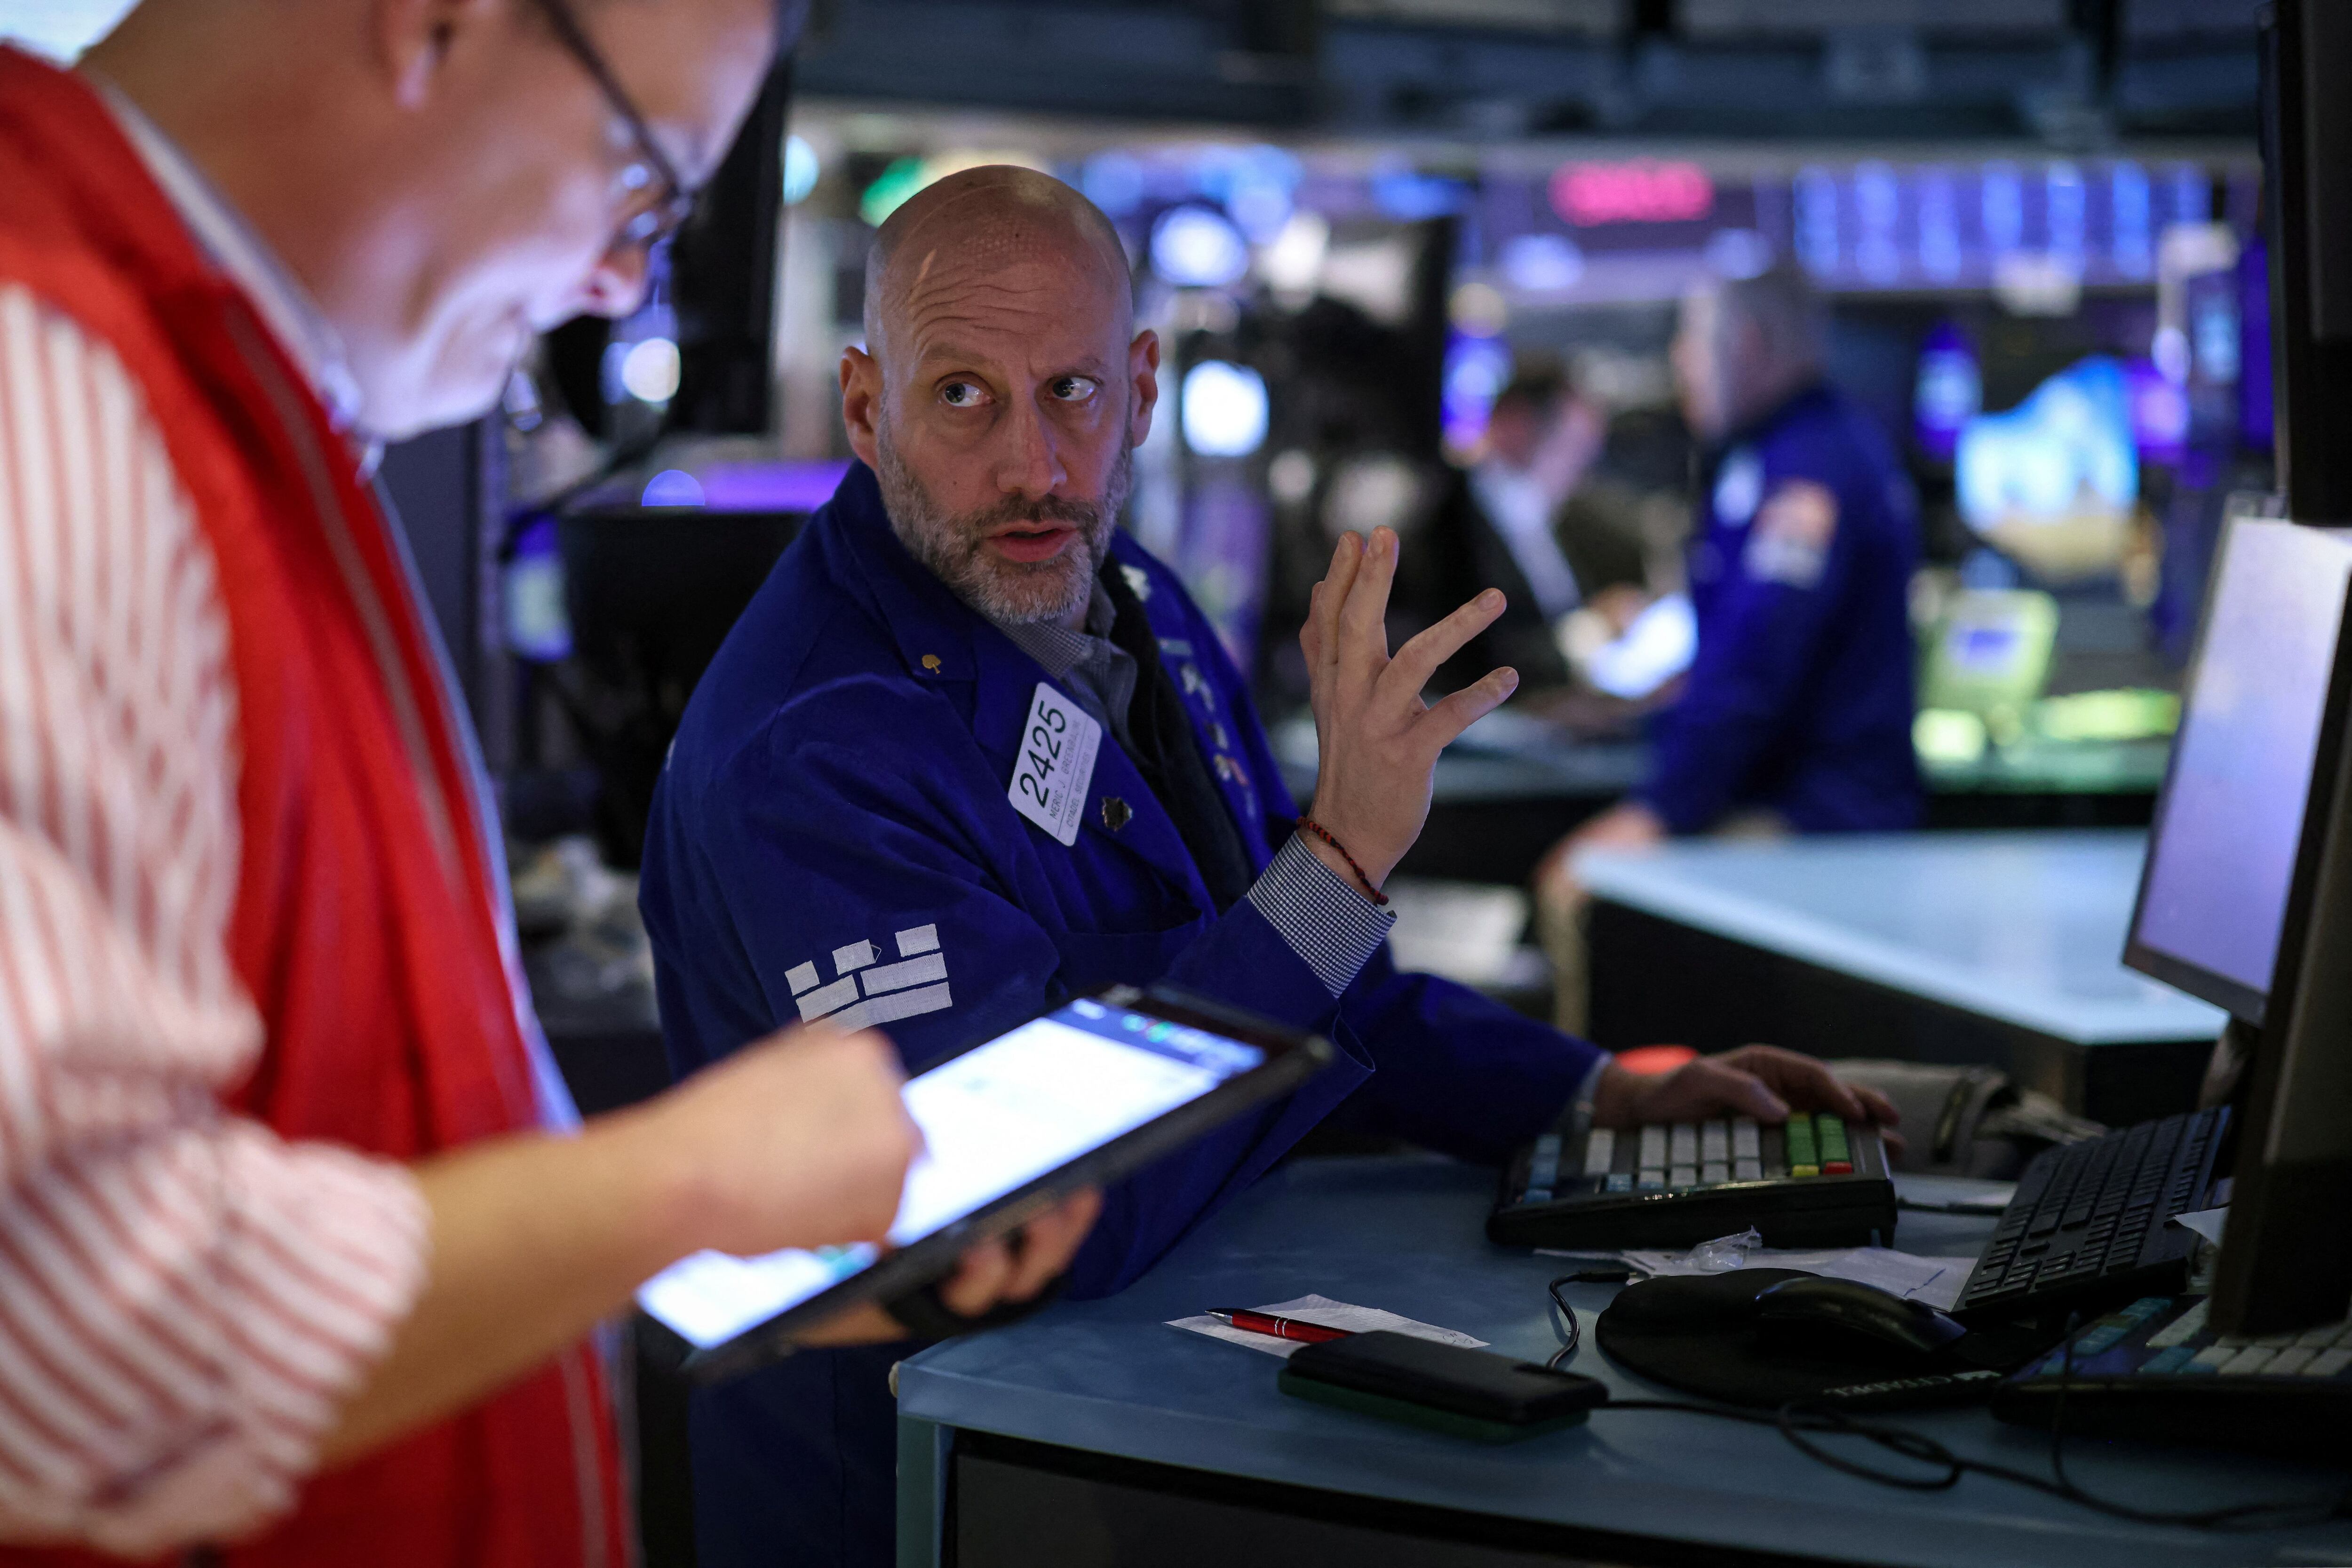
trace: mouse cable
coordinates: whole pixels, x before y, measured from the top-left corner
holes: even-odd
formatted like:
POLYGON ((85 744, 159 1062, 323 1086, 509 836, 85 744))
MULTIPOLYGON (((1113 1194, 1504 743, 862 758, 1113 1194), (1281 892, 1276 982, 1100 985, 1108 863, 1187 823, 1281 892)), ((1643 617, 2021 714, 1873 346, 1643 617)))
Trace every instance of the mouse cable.
POLYGON ((1992 1462, 1961 1457, 1930 1436, 1903 1427, 1860 1419, 1834 1408, 1792 1402, 1769 1414, 1681 1400, 1618 1400, 1594 1407, 1594 1414, 1613 1410, 1684 1412, 1773 1427, 1803 1454, 1832 1468, 1874 1483, 1914 1491, 1947 1491, 1970 1471, 2038 1491, 2099 1513, 2132 1521, 2219 1531, 2248 1531, 2320 1522, 2346 1514, 2349 1488, 2339 1487, 2326 1496, 2179 1512, 2146 1510, 2096 1497, 2067 1478, 2057 1457, 2057 1433, 2053 1431, 2053 1479, 1992 1462), (1884 1470, 1832 1452, 1812 1440, 1814 1436, 1859 1436, 1897 1456, 1942 1472, 1920 1476, 1884 1470))
POLYGON ((1627 1267, 1604 1267, 1589 1268, 1553 1279, 1547 1287, 1555 1329, 1563 1343, 1544 1363, 1546 1370, 1559 1372, 1577 1353, 1580 1346, 1580 1322, 1573 1307, 1561 1293, 1562 1287, 1577 1283, 1624 1284, 1633 1271, 1627 1267))
POLYGON ((1550 1307, 1556 1318, 1555 1327, 1562 1341, 1561 1346, 1544 1363, 1547 1370, 1559 1372, 1574 1357, 1580 1346, 1580 1323, 1573 1307, 1561 1294, 1561 1288, 1580 1279, 1582 1275, 1571 1274, 1553 1279, 1547 1287, 1550 1307))

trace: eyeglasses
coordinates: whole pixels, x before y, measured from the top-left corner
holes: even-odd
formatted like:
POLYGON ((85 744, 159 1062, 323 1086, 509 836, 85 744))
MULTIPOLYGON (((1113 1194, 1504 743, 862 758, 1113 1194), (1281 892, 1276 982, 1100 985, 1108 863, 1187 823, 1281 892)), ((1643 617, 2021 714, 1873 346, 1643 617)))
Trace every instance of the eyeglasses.
POLYGON ((598 87, 612 111, 624 122, 635 144, 638 160, 623 178, 633 194, 658 181, 664 195, 631 214, 616 233, 612 248, 649 250, 676 234, 694 209, 696 195, 656 141, 646 120, 596 48, 566 0, 535 0, 561 43, 598 87))

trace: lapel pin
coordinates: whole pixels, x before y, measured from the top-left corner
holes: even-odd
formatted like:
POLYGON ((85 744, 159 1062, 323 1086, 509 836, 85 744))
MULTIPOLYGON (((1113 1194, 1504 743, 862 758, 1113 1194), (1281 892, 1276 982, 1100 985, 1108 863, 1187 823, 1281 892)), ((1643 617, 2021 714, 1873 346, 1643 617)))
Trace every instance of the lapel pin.
POLYGON ((942 662, 939 656, 932 654, 927 654, 921 657, 920 664, 927 672, 936 674, 942 668, 942 662))
POLYGON ((1116 832, 1123 828, 1132 817, 1132 811, 1121 797, 1107 796, 1101 801, 1100 813, 1105 826, 1109 831, 1116 832))

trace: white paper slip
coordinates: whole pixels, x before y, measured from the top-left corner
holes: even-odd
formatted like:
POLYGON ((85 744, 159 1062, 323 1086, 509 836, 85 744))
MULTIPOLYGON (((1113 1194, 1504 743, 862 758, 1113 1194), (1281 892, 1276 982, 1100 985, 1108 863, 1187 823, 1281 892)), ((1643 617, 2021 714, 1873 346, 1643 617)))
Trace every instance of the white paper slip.
POLYGON ((1008 786, 1008 800, 1019 813, 1066 847, 1074 845, 1084 813, 1102 734, 1101 724, 1046 682, 1038 683, 1008 786))
MULTIPOLYGON (((1787 1268, 1862 1282, 1948 1311, 1955 1304, 1976 1261, 1973 1258, 1921 1257, 1885 1248, 1859 1247, 1812 1251, 1759 1248, 1748 1252, 1741 1266, 1749 1268, 1787 1268)), ((1615 1255, 1624 1263, 1649 1277, 1722 1272, 1693 1262, 1688 1253, 1630 1250, 1615 1255)), ((1589 1260, 1597 1256, 1591 1253, 1559 1253, 1539 1248, 1544 1256, 1572 1257, 1589 1260)))
POLYGON ((2175 1215, 2169 1223, 2189 1230, 2210 1245, 2219 1247, 2222 1242, 2229 1208, 2224 1206, 2175 1215))
MULTIPOLYGON (((1260 1306, 1251 1310, 1353 1332, 1387 1330, 1443 1343, 1482 1349, 1489 1342, 1455 1331, 1412 1320, 1382 1310, 1341 1302, 1311 1293, 1291 1300, 1260 1306)), ((1302 1342, 1237 1329, 1204 1314, 1168 1321, 1168 1326, 1204 1335, 1286 1359, 1304 1346, 1302 1342)))

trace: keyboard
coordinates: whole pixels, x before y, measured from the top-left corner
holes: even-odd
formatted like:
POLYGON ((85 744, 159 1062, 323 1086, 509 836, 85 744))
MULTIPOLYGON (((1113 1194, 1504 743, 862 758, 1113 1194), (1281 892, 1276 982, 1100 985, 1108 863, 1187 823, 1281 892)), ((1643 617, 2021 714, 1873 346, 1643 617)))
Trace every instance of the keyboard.
POLYGON ((2052 1316, 2076 1310, 2096 1311, 2136 1297, 2169 1294, 2184 1289, 2196 1237, 2168 1223, 2174 1215, 2201 1208, 2230 1116, 2227 1107, 2138 1124, 2090 1141, 2049 1149, 2029 1164, 1954 1310, 1970 1323, 2052 1316))
POLYGON ((1810 1248, 1892 1243, 1896 1205, 1885 1150, 1875 1126, 1850 1125, 1832 1114, 1801 1114, 1780 1125, 1741 1118, 1646 1126, 1630 1130, 1593 1129, 1579 1140, 1548 1133, 1516 1156, 1505 1172, 1486 1234, 1499 1245, 1570 1249, 1684 1248, 1754 1226, 1769 1247, 1810 1248))
POLYGON ((2215 1335, 2208 1328, 2206 1298, 2161 1294, 2142 1298, 2082 1329, 2074 1338, 2071 1378, 2063 1346, 2034 1360, 1995 1390, 1991 1411, 2004 1420, 2046 1432, 2057 1418, 2067 1434, 2214 1447, 2326 1462, 2352 1460, 2352 1323, 2339 1322, 2301 1332, 2249 1337, 2215 1335))

